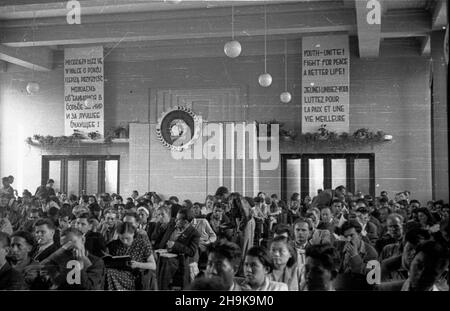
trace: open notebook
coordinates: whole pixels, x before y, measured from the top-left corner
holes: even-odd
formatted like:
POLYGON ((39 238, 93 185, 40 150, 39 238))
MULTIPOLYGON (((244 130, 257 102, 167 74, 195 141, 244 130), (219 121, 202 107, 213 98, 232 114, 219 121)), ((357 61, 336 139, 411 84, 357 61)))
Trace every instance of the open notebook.
POLYGON ((131 263, 131 257, 129 256, 114 256, 109 255, 102 257, 103 260, 106 268, 123 269, 131 269, 130 265, 131 263))

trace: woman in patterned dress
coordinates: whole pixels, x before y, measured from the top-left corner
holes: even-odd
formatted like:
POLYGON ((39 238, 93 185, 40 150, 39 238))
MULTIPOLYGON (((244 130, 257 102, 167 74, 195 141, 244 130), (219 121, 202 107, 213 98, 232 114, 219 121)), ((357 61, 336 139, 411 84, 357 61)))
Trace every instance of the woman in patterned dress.
POLYGON ((117 227, 116 231, 118 235, 118 239, 111 242, 107 245, 110 256, 130 256, 131 260, 130 269, 122 269, 106 268, 106 288, 109 290, 135 290, 139 275, 140 270, 152 270, 157 269, 150 242, 145 236, 136 231, 136 228, 129 223, 120 223, 117 227))

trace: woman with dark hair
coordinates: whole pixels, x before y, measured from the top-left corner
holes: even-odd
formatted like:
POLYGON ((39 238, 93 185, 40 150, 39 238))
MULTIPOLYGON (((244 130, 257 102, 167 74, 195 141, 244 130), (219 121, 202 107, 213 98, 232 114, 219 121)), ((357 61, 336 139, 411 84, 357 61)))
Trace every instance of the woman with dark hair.
POLYGON ((301 286, 302 289, 310 291, 316 290, 321 291, 334 291, 333 282, 337 275, 337 258, 336 251, 330 244, 325 244, 323 245, 313 245, 306 248, 306 263, 304 269, 304 279, 301 286))
POLYGON ((284 236, 278 236, 273 239, 270 245, 269 251, 274 265, 272 272, 269 275, 269 279, 273 281, 285 283, 290 291, 299 291, 299 272, 297 262, 297 253, 289 242, 288 238, 284 236))
POLYGON ((427 208, 419 208, 416 210, 417 214, 418 222, 420 223, 422 228, 427 230, 431 228, 435 223, 434 219, 430 212, 427 208))
POLYGON ((10 258, 13 268, 20 272, 23 272, 25 268, 33 263, 31 256, 35 249, 37 244, 35 239, 32 233, 24 231, 18 231, 13 233, 11 237, 11 243, 10 258))
POLYGON ((143 284, 139 284, 141 275, 141 270, 156 270, 156 265, 151 246, 149 241, 144 235, 137 233, 136 229, 132 224, 124 222, 117 225, 116 231, 118 235, 118 239, 111 242, 107 245, 108 251, 111 256, 128 256, 132 259, 129 265, 121 269, 113 268, 106 268, 105 271, 106 289, 111 290, 132 290, 139 289, 143 284))
POLYGON ((38 272, 34 268, 37 262, 33 261, 32 256, 36 249, 37 243, 32 233, 24 231, 18 231, 13 233, 11 237, 11 246, 9 258, 10 263, 13 268, 18 271, 23 275, 27 288, 35 288, 38 276, 38 272))
POLYGON ((230 195, 229 191, 227 187, 221 186, 216 190, 215 197, 223 203, 226 201, 227 201, 229 195, 230 195))
POLYGON ((244 265, 245 283, 242 287, 246 290, 261 291, 288 291, 288 286, 284 283, 274 281, 270 280, 269 276, 272 272, 274 267, 272 259, 266 248, 256 246, 249 249, 245 257, 244 265))

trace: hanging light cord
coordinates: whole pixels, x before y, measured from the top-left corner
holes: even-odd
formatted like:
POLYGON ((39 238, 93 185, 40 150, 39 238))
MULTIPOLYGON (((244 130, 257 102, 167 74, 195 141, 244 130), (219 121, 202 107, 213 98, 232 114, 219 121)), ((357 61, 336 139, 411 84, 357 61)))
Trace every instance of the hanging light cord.
POLYGON ((231 5, 231 11, 232 23, 231 22, 232 26, 231 24, 232 28, 232 40, 234 40, 234 14, 233 5, 231 5))
POLYGON ((285 91, 287 91, 287 40, 285 40, 285 60, 284 58, 285 64, 285 91))
POLYGON ((264 72, 267 73, 267 18, 266 5, 264 2, 264 25, 265 29, 264 36, 264 72))
MULTIPOLYGON (((33 49, 32 53, 34 58, 35 48, 35 28, 36 16, 34 11, 33 13, 32 31, 33 49)), ((35 65, 33 61, 32 68, 32 79, 34 83, 34 77, 35 65)))

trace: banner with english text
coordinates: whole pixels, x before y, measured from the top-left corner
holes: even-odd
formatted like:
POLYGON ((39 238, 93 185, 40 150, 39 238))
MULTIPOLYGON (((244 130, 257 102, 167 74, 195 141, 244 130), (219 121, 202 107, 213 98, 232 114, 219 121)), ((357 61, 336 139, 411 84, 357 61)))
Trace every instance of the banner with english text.
POLYGON ((321 126, 325 125, 327 130, 334 131, 340 133, 345 132, 349 132, 349 93, 350 82, 349 73, 350 62, 349 49, 349 40, 347 35, 337 35, 335 36, 325 36, 303 37, 302 44, 302 133, 312 132, 316 132, 321 126))

